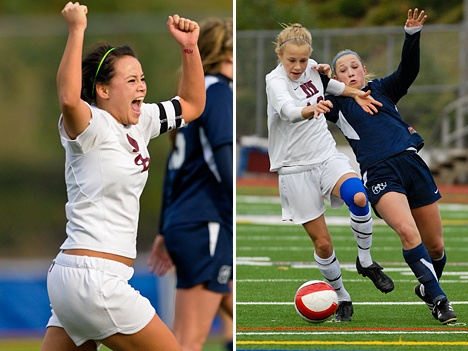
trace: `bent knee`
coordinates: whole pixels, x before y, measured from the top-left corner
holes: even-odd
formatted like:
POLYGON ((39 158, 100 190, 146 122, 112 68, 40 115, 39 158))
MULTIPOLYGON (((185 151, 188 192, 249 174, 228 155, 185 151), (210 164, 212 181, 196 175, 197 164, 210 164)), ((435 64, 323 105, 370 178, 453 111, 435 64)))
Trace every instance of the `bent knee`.
POLYGON ((368 214, 369 210, 366 192, 361 180, 353 177, 345 180, 342 184, 340 188, 340 196, 342 200, 346 203, 351 212, 355 215, 360 216, 364 216, 368 214))
POLYGON ((407 246, 413 247, 418 245, 421 241, 421 238, 419 232, 416 227, 406 223, 399 223, 399 225, 393 228, 399 236, 402 242, 404 247, 407 246))
POLYGON ((331 241, 326 239, 318 239, 314 241, 313 242, 315 251, 317 255, 321 258, 325 259, 331 256, 333 252, 333 246, 331 241))
POLYGON ((355 204, 360 207, 365 207, 367 204, 367 198, 366 194, 362 192, 359 192, 355 194, 354 199, 353 199, 355 204))

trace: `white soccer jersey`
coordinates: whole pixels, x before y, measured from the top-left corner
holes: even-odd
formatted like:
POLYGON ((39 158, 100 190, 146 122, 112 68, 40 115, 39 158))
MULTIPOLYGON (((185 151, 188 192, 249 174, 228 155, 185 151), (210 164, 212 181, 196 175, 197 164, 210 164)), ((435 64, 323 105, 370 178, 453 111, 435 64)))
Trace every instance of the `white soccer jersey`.
POLYGON ((66 207, 67 224, 66 228, 67 238, 60 249, 86 249, 115 254, 131 258, 136 258, 136 238, 138 225, 140 196, 147 181, 150 158, 147 148, 150 139, 170 130, 184 125, 180 109, 180 104, 177 97, 174 102, 168 101, 157 104, 143 104, 138 124, 126 126, 118 123, 109 113, 94 106, 90 106, 92 115, 89 126, 74 140, 70 139, 64 129, 61 116, 59 123, 59 130, 62 144, 66 152, 65 172, 68 200, 66 207))
MULTIPOLYGON (((311 68, 318 63, 310 58, 307 68, 298 80, 291 80, 281 64, 266 76, 266 88, 268 104, 267 110, 268 120, 270 171, 276 171, 285 166, 294 166, 315 164, 324 161, 337 152, 335 141, 328 129, 326 120, 323 115, 316 119, 305 120, 301 116, 299 111, 304 107, 316 103, 324 98, 324 87, 319 73, 311 68), (283 108, 287 102, 293 102, 296 107, 301 107, 297 111, 297 116, 284 116, 283 108)), ((326 92, 333 95, 340 95, 345 87, 344 83, 331 79, 326 88, 326 92)))

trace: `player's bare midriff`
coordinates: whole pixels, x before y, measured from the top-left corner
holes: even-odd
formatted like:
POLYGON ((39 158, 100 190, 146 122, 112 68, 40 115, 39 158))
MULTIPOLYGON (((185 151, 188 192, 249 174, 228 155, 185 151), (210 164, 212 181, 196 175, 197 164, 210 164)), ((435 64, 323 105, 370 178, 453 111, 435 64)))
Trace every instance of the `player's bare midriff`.
POLYGON ((71 255, 73 255, 95 257, 112 260, 122 263, 130 267, 133 265, 134 259, 129 258, 118 255, 102 252, 84 249, 67 249, 62 251, 64 254, 71 255))

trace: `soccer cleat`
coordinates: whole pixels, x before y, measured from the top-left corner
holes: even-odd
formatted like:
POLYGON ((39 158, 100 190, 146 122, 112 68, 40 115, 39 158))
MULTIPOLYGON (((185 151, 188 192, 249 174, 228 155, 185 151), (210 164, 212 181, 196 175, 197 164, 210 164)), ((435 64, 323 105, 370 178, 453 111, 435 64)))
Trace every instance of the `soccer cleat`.
POLYGON ((437 319, 444 325, 450 323, 455 322, 457 321, 457 317, 453 309, 451 302, 445 297, 442 299, 437 301, 434 307, 434 310, 437 315, 437 319))
POLYGON ((423 301, 424 301, 435 319, 438 319, 437 314, 437 313, 434 308, 435 306, 431 299, 425 295, 425 291, 424 286, 423 284, 419 284, 414 287, 414 291, 417 296, 423 301))
POLYGON ((333 320, 335 322, 347 322, 351 321, 351 318, 353 314, 353 306, 351 301, 339 301, 338 306, 335 317, 333 320))
POLYGON ((356 264, 357 272, 365 277, 368 277, 381 292, 387 293, 391 292, 394 288, 394 284, 391 278, 384 273, 382 268, 379 264, 374 261, 371 266, 364 268, 361 264, 358 257, 356 260, 356 264))

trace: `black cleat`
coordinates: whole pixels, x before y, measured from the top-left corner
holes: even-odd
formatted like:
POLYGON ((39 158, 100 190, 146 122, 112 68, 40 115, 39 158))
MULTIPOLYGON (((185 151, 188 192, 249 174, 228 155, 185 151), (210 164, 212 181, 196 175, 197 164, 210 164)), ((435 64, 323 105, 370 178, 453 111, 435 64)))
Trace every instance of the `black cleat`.
POLYGON ((437 318, 443 325, 458 321, 457 320, 457 317, 453 309, 451 302, 445 297, 442 299, 437 301, 434 307, 434 311, 437 315, 437 318))
POLYGON ((379 264, 374 261, 371 266, 364 268, 361 264, 358 257, 356 263, 357 272, 365 277, 369 277, 369 279, 373 282, 377 289, 384 293, 390 293, 394 288, 394 284, 391 278, 384 273, 382 268, 379 264))
POLYGON ((425 295, 425 291, 424 286, 423 284, 419 284, 414 287, 414 291, 417 296, 423 301, 424 301, 431 312, 433 317, 436 319, 438 319, 437 313, 434 308, 435 306, 431 299, 425 295))
POLYGON ((337 309, 335 318, 332 320, 335 322, 347 322, 351 321, 351 318, 353 314, 353 306, 351 301, 341 301, 338 303, 338 307, 337 309))

